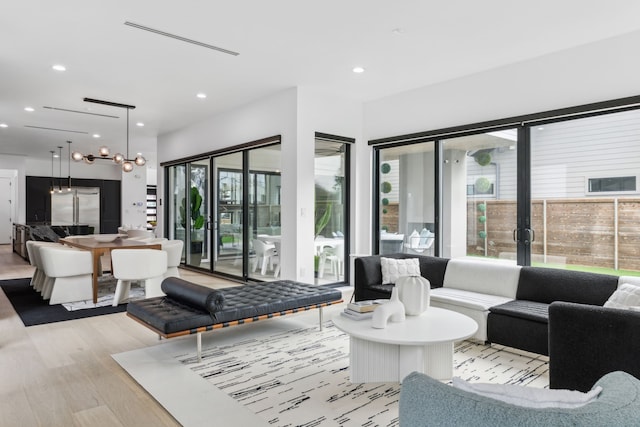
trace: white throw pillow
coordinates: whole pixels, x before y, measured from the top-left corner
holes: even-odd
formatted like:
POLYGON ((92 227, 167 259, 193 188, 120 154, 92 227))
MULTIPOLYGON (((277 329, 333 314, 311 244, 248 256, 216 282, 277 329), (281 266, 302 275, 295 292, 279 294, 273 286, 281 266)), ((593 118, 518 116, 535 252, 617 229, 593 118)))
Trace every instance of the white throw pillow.
POLYGON ((384 284, 394 284, 398 278, 403 276, 420 275, 419 259, 415 258, 399 259, 380 257, 381 262, 382 282, 384 284))
POLYGON ((640 311, 640 286, 624 283, 619 286, 617 290, 613 293, 605 303, 603 307, 626 309, 636 311, 640 311))
POLYGON ((536 408, 578 408, 596 400, 602 389, 599 385, 586 393, 572 390, 538 388, 509 384, 470 383, 458 377, 454 377, 451 384, 456 388, 487 397, 502 401, 506 403, 525 407, 536 408))

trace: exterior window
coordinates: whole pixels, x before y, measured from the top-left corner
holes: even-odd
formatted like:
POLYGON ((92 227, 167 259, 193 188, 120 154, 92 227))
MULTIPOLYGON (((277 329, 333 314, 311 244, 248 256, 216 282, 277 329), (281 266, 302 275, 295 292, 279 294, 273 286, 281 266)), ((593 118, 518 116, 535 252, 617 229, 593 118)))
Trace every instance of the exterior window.
POLYGON ((624 177, 589 178, 588 183, 588 193, 615 192, 636 192, 636 176, 626 176, 624 177))

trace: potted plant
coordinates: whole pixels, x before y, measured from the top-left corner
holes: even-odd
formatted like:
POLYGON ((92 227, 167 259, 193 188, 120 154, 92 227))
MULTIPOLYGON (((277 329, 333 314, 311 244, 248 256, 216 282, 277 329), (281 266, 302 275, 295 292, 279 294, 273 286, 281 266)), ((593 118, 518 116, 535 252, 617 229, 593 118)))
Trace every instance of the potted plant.
MULTIPOLYGON (((203 234, 202 230, 204 226, 204 217, 201 212, 202 203, 203 199, 196 186, 192 186, 189 193, 189 205, 190 211, 188 216, 190 222, 189 226, 191 231, 190 236, 190 256, 188 264, 192 265, 199 266, 201 261, 203 246, 203 234)), ((181 225, 186 229, 187 225, 186 222, 187 214, 186 197, 183 197, 180 208, 181 225)))

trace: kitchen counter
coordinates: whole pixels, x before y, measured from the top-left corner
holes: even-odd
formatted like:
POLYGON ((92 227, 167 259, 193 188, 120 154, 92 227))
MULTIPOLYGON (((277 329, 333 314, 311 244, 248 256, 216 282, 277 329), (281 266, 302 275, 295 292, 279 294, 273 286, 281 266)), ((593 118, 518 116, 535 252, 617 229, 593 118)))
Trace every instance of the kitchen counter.
POLYGON ((26 249, 26 241, 31 240, 57 242, 59 238, 62 238, 73 235, 85 235, 90 234, 90 227, 87 225, 54 225, 43 222, 29 222, 26 224, 18 224, 14 223, 13 240, 13 251, 18 254, 26 260, 28 260, 28 253, 26 249))

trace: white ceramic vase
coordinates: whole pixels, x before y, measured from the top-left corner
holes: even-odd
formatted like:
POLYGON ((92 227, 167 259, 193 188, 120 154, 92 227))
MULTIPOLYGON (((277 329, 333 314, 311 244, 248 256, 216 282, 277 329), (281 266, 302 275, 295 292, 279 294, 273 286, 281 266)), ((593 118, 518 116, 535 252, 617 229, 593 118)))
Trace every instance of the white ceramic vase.
POLYGON ((421 314, 426 311, 430 304, 430 282, 424 277, 417 275, 400 277, 396 282, 395 287, 398 291, 400 301, 404 304, 406 315, 416 316, 421 314))
POLYGON ((391 298, 388 302, 382 304, 373 311, 372 322, 372 327, 374 328, 381 329, 386 328, 388 321, 397 322, 401 322, 405 320, 405 308, 403 304, 399 299, 397 288, 394 287, 392 291, 391 298))

